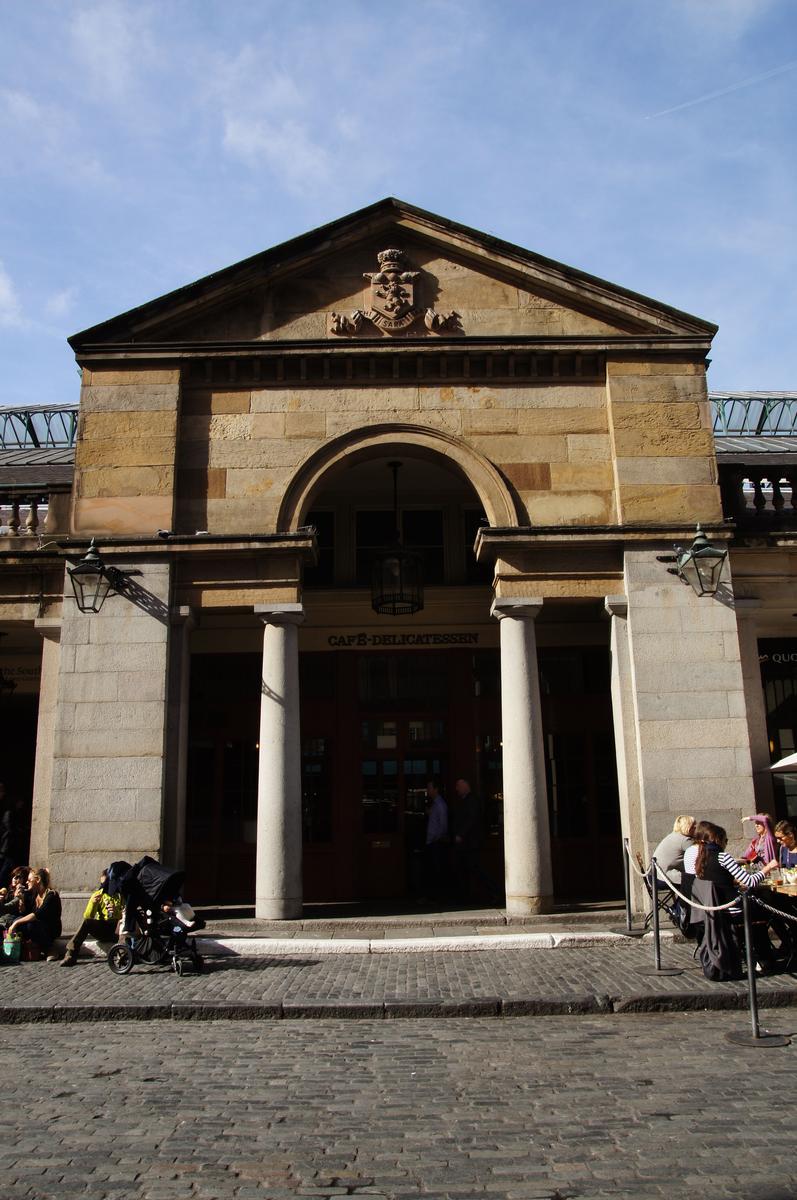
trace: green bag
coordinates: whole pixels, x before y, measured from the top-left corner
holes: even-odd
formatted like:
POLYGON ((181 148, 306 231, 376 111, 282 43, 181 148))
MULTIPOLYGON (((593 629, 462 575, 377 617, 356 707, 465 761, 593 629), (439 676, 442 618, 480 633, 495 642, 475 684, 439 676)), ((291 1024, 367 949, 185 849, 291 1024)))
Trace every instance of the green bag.
POLYGON ((20 963, 22 940, 17 936, 12 936, 6 935, 2 944, 2 953, 5 960, 12 963, 20 963))

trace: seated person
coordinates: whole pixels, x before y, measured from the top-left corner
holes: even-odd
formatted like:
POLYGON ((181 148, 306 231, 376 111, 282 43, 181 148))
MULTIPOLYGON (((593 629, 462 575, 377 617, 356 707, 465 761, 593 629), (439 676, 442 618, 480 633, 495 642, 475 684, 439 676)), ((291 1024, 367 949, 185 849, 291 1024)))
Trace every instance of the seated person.
POLYGON ((19 866, 13 869, 8 887, 0 890, 0 928, 7 929, 15 919, 29 911, 27 904, 27 880, 31 869, 27 866, 19 866))
MULTIPOLYGON (((700 957, 705 977, 715 980, 735 978, 741 974, 741 957, 733 933, 733 925, 739 923, 742 915, 738 884, 755 888, 778 866, 776 859, 770 860, 761 870, 752 873, 740 866, 727 851, 727 833, 723 828, 703 820, 696 826, 694 844, 684 855, 684 871, 695 876, 692 891, 692 921, 704 925, 700 943, 700 957), (714 906, 726 904, 735 898, 739 901, 732 908, 716 912, 706 912, 694 905, 714 906)), ((768 936, 766 925, 756 921, 753 926, 753 947, 756 958, 764 969, 770 969, 775 963, 774 951, 768 936)))
POLYGON ((29 911, 15 919, 9 927, 9 934, 18 936, 29 942, 41 953, 45 953, 52 943, 61 933, 61 902, 59 893, 51 888, 49 871, 43 867, 29 871, 26 904, 29 911))
POLYGON ((685 853, 693 844, 692 839, 696 825, 695 818, 689 815, 680 815, 675 818, 672 832, 667 834, 657 845, 652 856, 656 858, 657 866, 670 877, 676 885, 682 884, 682 873, 685 853))
POLYGON ((775 838, 778 844, 778 859, 780 867, 788 871, 797 870, 797 824, 788 820, 780 820, 775 827, 775 838))
POLYGON ((116 928, 121 917, 123 908, 121 896, 108 894, 106 890, 108 879, 108 871, 103 871, 100 876, 98 889, 93 892, 84 911, 82 922, 78 930, 67 944, 66 951, 61 963, 62 966, 73 966, 77 960, 80 948, 89 934, 99 941, 115 942, 116 938, 116 928))
POLYGON ((745 821, 751 821, 755 823, 755 835, 742 856, 744 860, 753 864, 769 862, 777 857, 777 845, 773 831, 770 817, 766 814, 759 813, 754 816, 741 818, 745 821))

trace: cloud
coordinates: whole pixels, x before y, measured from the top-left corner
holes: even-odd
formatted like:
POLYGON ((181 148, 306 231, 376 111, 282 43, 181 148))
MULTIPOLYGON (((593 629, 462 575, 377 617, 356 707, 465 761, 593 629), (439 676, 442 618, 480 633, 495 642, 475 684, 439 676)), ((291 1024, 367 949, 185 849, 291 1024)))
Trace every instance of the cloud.
POLYGON ((262 119, 228 116, 225 120, 223 143, 228 151, 253 169, 264 164, 290 191, 299 194, 313 191, 330 177, 331 165, 328 153, 299 121, 292 120, 262 119))
POLYGON ((21 305, 11 278, 0 261, 0 327, 13 328, 23 328, 26 324, 22 314, 21 305))
POLYGON ((690 23, 713 38, 727 40, 737 40, 746 35, 752 26, 764 20, 770 11, 776 4, 777 0, 675 0, 674 7, 682 13, 690 23))
POLYGON ((80 64, 82 79, 104 94, 119 98, 128 91, 135 74, 150 44, 144 24, 146 6, 138 4, 133 7, 127 4, 106 0, 101 4, 93 4, 80 8, 75 15, 70 32, 74 53, 80 64))
POLYGON ((60 318, 66 316, 72 309, 78 294, 78 290, 76 286, 70 286, 53 294, 45 301, 44 309, 47 316, 54 318, 60 318))
POLYGON ((3 153, 0 157, 0 174, 5 173, 15 178, 43 169, 58 176, 61 181, 107 185, 112 178, 97 158, 83 149, 84 139, 76 119, 60 105, 42 103, 28 92, 17 89, 0 88, 0 132, 3 142, 3 153))

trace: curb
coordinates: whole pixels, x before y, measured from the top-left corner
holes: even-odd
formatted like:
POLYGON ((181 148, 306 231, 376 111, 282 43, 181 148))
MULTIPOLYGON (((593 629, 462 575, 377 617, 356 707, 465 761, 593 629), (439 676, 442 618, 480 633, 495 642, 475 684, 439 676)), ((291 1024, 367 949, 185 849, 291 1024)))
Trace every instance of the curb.
MULTIPOLYGON (((188 1000, 159 1004, 127 1003, 104 1005, 72 1004, 6 1006, 0 1007, 0 1025, 50 1023, 67 1024, 105 1021, 328 1020, 503 1018, 536 1016, 600 1015, 745 1010, 748 1003, 746 993, 660 993, 619 997, 588 994, 566 998, 540 997, 446 999, 438 997, 376 1001, 345 1000, 256 1002, 188 1000)), ((758 1002, 761 1009, 797 1007, 797 988, 774 991, 758 991, 758 1002)))

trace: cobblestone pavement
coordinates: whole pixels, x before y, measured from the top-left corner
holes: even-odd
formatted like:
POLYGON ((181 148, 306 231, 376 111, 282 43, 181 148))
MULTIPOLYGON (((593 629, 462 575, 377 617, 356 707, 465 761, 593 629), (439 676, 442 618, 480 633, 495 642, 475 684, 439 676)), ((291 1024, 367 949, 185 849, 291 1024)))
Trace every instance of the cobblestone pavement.
MULTIPOLYGON (((470 1003, 470 1015, 531 1012, 602 1011, 617 1009, 726 1007, 746 1003, 746 983, 708 983, 693 959, 690 945, 669 945, 662 950, 665 965, 682 967, 683 973, 669 978, 643 973, 652 966, 652 947, 630 942, 617 946, 398 955, 286 955, 260 959, 222 958, 209 962, 207 974, 178 978, 167 968, 137 965, 128 977, 113 976, 103 959, 83 959, 69 971, 52 962, 0 966, 0 1021, 70 1019, 191 1015, 188 1009, 206 1007, 205 1015, 214 1015, 213 1006, 227 1006, 226 1016, 372 1016, 429 1013, 446 1005, 470 1003)), ((797 975, 783 974, 759 980, 761 1005, 797 1003, 797 975)))
MULTIPOLYGON (((418 1196, 451 1200, 597 1200, 601 1197, 670 1200, 793 1200, 797 1184, 791 1092, 797 1061, 797 1042, 780 1051, 731 1047, 723 1033, 745 1026, 741 1014, 689 1014, 555 1018, 386 1021, 106 1023, 6 1029, 0 1047, 5 1106, 0 1157, 0 1195, 6 1200, 268 1200, 351 1195, 389 1200, 418 1196)), ((791 1013, 779 1013, 778 1029, 797 1033, 791 1013)))

